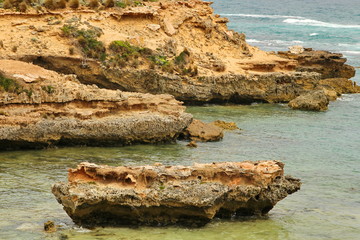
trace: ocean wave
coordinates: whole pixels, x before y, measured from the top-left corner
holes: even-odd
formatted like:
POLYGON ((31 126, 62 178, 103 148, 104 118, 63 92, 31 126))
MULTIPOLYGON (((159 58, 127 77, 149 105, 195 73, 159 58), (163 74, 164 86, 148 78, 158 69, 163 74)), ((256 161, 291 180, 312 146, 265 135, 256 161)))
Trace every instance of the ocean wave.
POLYGON ((354 101, 354 99, 353 95, 345 94, 342 95, 342 96, 337 99, 337 100, 341 101, 348 102, 354 101))
POLYGON ((358 56, 359 55, 360 57, 360 51, 339 51, 345 55, 354 55, 358 56))
POLYGON ((360 47, 360 43, 338 43, 338 46, 343 47, 349 47, 359 49, 360 47))
POLYGON ((280 47, 287 46, 291 46, 297 44, 301 44, 305 42, 298 40, 289 41, 279 40, 263 40, 251 39, 247 39, 245 40, 249 43, 257 43, 262 45, 271 46, 282 46, 280 47))
POLYGON ((265 18, 280 19, 284 18, 299 19, 304 19, 304 17, 298 16, 292 16, 276 15, 269 15, 253 14, 219 14, 222 16, 235 16, 244 17, 261 18, 265 18))
POLYGON ((310 33, 309 36, 315 36, 319 35, 319 33, 310 33))
POLYGON ((246 39, 246 42, 251 43, 258 43, 263 42, 255 39, 246 39))
POLYGON ((338 28, 360 28, 360 25, 351 25, 339 24, 324 22, 316 20, 310 19, 302 19, 288 18, 282 21, 285 23, 287 23, 296 25, 315 26, 319 27, 338 28))

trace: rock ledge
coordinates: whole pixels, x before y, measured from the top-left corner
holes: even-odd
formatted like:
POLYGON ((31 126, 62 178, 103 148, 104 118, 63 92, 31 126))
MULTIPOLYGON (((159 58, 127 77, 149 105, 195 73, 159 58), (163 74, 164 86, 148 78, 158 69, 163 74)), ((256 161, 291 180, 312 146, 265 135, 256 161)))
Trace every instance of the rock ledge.
POLYGON ((69 169, 68 183, 57 183, 53 185, 52 191, 58 202, 63 205, 64 209, 77 225, 86 226, 147 225, 160 225, 177 224, 196 227, 204 225, 215 217, 226 218, 237 216, 266 215, 277 202, 300 189, 300 180, 288 176, 284 176, 283 163, 276 161, 259 161, 257 162, 229 162, 206 164, 196 164, 192 166, 136 166, 128 167, 124 166, 114 167, 93 164, 85 162, 78 165, 77 169, 69 169))

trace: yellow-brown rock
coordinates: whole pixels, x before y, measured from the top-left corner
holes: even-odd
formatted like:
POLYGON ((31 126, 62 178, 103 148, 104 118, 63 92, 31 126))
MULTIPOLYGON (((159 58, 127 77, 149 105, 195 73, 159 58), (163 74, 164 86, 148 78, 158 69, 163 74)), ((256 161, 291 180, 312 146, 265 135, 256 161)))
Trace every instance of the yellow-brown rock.
POLYGON ((189 126, 184 130, 182 134, 185 139, 190 139, 194 141, 200 141, 204 142, 213 141, 218 141, 222 139, 223 137, 223 129, 213 124, 209 123, 205 123, 199 120, 195 119, 193 119, 193 120, 189 126))
POLYGON ((157 95, 123 92, 119 90, 102 89, 94 85, 84 85, 79 83, 75 76, 59 74, 28 63, 10 60, 0 60, 0 102, 1 106, 0 123, 0 149, 29 148, 45 147, 53 145, 122 145, 136 143, 144 143, 174 141, 182 130, 190 124, 192 116, 184 112, 185 108, 169 94, 157 95))
POLYGON ((323 90, 318 90, 316 91, 312 91, 305 94, 299 96, 288 103, 289 107, 293 108, 294 109, 304 110, 317 111, 324 111, 328 109, 329 99, 323 90))
POLYGON ((235 130, 239 129, 236 124, 235 122, 226 122, 221 120, 217 120, 211 123, 212 124, 221 128, 225 130, 235 130))
POLYGON ((158 225, 178 224, 195 227, 204 225, 216 216, 222 218, 230 218, 236 216, 266 215, 274 206, 277 202, 300 189, 300 180, 288 176, 284 176, 283 163, 276 161, 261 161, 257 162, 230 162, 206 164, 196 164, 192 166, 125 166, 113 167, 83 162, 74 169, 69 169, 68 183, 55 183, 51 189, 58 202, 62 204, 66 212, 77 225, 84 226, 148 225, 158 225))

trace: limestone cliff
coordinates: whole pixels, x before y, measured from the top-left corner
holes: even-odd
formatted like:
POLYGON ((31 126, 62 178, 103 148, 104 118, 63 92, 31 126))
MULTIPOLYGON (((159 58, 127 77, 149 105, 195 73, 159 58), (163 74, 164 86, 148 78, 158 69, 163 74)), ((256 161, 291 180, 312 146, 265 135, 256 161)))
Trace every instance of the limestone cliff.
POLYGON ((57 183, 53 185, 52 191, 59 203, 63 205, 65 210, 75 223, 82 226, 147 225, 157 225, 180 224, 190 226, 203 226, 215 217, 226 218, 257 215, 266 215, 274 206, 277 202, 300 189, 301 181, 289 176, 284 176, 283 163, 276 161, 261 161, 257 162, 230 162, 206 164, 196 164, 192 166, 127 166, 111 167, 84 162, 74 169, 69 169, 68 183, 57 183))
POLYGON ((348 79, 354 75, 354 68, 345 64, 345 60, 341 55, 308 50, 299 54, 281 53, 277 54, 265 52, 246 44, 245 34, 234 32, 226 27, 227 19, 213 13, 211 3, 198 0, 178 1, 161 0, 157 2, 141 2, 140 6, 127 6, 93 10, 83 7, 76 10, 58 9, 50 11, 44 10, 40 12, 14 13, 8 10, 0 12, 0 29, 3 34, 1 38, 0 57, 28 61, 59 72, 69 74, 76 74, 82 83, 94 83, 101 87, 146 93, 169 93, 177 99, 191 103, 218 102, 227 102, 246 103, 255 101, 274 102, 287 102, 310 91, 325 89, 333 95, 360 92, 360 88, 356 86, 348 79))
POLYGON ((54 144, 61 145, 121 145, 141 142, 146 143, 165 141, 174 141, 182 130, 190 124, 192 116, 184 112, 185 108, 170 95, 157 95, 123 92, 119 90, 113 90, 101 89, 94 85, 84 85, 79 83, 74 75, 62 75, 28 63, 10 60, 0 60, 0 149, 46 147, 54 144))

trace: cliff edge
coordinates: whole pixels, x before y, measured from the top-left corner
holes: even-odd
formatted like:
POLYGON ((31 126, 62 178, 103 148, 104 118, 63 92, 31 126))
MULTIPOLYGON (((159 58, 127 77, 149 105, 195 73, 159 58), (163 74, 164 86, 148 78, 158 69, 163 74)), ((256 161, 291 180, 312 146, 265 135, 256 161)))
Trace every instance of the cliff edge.
POLYGON ((168 95, 157 95, 123 92, 119 90, 113 90, 101 89, 94 85, 84 85, 79 82, 74 75, 64 75, 27 63, 11 60, 0 60, 0 149, 6 149, 46 147, 53 145, 88 145, 92 146, 113 145, 125 145, 135 143, 147 143, 175 141, 177 137, 192 121, 192 116, 184 112, 185 107, 172 96, 168 95))
POLYGON ((3 34, 1 38, 0 57, 10 59, 18 59, 30 62, 61 73, 76 74, 82 83, 95 84, 101 87, 126 91, 159 94, 165 93, 173 95, 177 99, 188 103, 223 102, 248 103, 256 101, 271 102, 288 102, 299 96, 315 90, 325 90, 326 96, 332 99, 343 93, 351 93, 360 92, 360 88, 348 79, 355 75, 354 68, 345 64, 346 60, 342 55, 308 49, 301 53, 283 52, 278 54, 262 51, 247 44, 244 34, 235 32, 227 28, 228 19, 213 13, 211 3, 198 0, 180 1, 161 0, 157 2, 140 2, 120 6, 116 0, 113 7, 100 6, 94 10, 89 7, 81 6, 77 8, 29 10, 23 13, 15 13, 8 10, 0 11, 0 29, 3 34))

